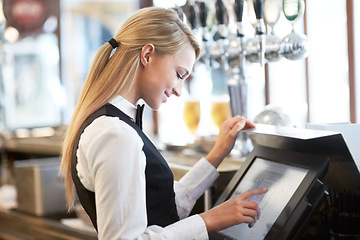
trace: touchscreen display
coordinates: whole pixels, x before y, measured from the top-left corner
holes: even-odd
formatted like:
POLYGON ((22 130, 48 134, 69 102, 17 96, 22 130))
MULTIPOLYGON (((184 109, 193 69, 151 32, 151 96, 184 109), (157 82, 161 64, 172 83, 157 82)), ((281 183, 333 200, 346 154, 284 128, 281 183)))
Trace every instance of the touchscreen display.
POLYGON ((250 201, 256 201, 259 205, 261 212, 260 218, 252 228, 249 228, 247 224, 240 224, 221 231, 224 234, 234 239, 253 240, 262 240, 266 235, 301 183, 305 177, 308 171, 308 169, 293 166, 266 160, 261 158, 256 158, 252 165, 239 183, 231 197, 246 191, 249 189, 264 188, 269 188, 268 192, 262 195, 255 195, 248 199, 250 201))

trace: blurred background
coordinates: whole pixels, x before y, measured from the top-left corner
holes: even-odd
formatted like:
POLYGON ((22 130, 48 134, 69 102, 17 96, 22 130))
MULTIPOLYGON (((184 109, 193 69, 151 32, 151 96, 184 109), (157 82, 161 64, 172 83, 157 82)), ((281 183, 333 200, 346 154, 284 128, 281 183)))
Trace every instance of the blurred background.
MULTIPOLYGON (((307 128, 312 125, 337 130, 343 126, 351 137, 351 145, 358 149, 358 136, 360 116, 360 17, 355 13, 360 11, 360 1, 351 0, 140 0, 0 0, 0 208, 14 209, 40 216, 50 215, 65 211, 62 186, 57 176, 62 140, 95 53, 99 47, 113 37, 124 21, 138 9, 149 6, 157 6, 175 9, 192 30, 201 46, 201 53, 188 80, 184 84, 181 98, 172 97, 157 112, 145 107, 144 118, 144 131, 149 135, 168 161, 176 180, 185 174, 211 147, 223 121, 238 114, 246 117, 253 122, 293 128, 307 128)), ((222 180, 214 184, 221 192, 252 148, 251 143, 246 134, 241 133, 232 153, 220 169, 222 180)), ((11 223, 0 214, 0 234, 18 224, 18 218, 11 223)), ((216 196, 207 190, 202 200, 200 211, 211 205, 216 196)), ((359 152, 356 159, 360 167, 359 152)), ((85 216, 80 210, 77 216, 85 216)), ((71 237, 79 233, 72 232, 71 237)), ((74 222, 66 224, 72 226, 74 222)))
MULTIPOLYGON (((199 12, 200 3, 205 2, 208 11, 207 24, 208 38, 214 42, 217 25, 215 0, 199 1, 162 0, 142 1, 119 0, 114 1, 62 0, 41 0, 14 1, 1 1, 0 24, 0 131, 12 131, 42 127, 57 127, 68 123, 94 54, 99 46, 112 37, 127 17, 141 7, 154 5, 171 8, 180 7, 187 13, 187 6, 196 3, 199 12)), ((296 32, 306 35, 306 55, 296 60, 290 60, 284 57, 280 60, 266 61, 262 65, 256 62, 246 61, 247 103, 247 117, 252 120, 267 107, 279 109, 286 113, 295 127, 303 127, 308 123, 357 123, 360 115, 359 92, 359 70, 358 66, 359 52, 359 18, 355 13, 360 7, 358 2, 353 0, 322 0, 312 1, 306 0, 304 4, 304 10, 295 21, 289 21, 282 9, 282 1, 278 1, 280 8, 278 16, 273 25, 273 33, 280 40, 290 33, 293 25, 296 32)), ((182 111, 177 111, 184 106, 184 101, 192 98, 192 102, 210 98, 219 103, 229 101, 226 84, 214 81, 217 73, 201 70, 202 66, 197 66, 191 85, 191 94, 181 100, 175 99, 161 109, 155 118, 157 126, 153 126, 154 117, 147 111, 147 131, 160 134, 173 125, 179 126, 173 136, 163 136, 164 141, 177 143, 184 127, 182 111), (173 110, 177 113, 168 113, 173 110)), ((191 130, 199 136, 216 134, 216 119, 208 115, 213 107, 201 103, 202 112, 199 116, 200 123, 197 128, 191 130)), ((224 0, 228 18, 226 25, 229 32, 229 39, 236 30, 236 20, 231 10, 233 1, 224 0)), ((252 27, 250 14, 245 13, 242 23, 245 37, 252 39, 256 29, 252 27)), ((199 18, 197 27, 192 27, 188 16, 186 20, 196 33, 200 36, 202 27, 199 18)), ((266 23, 267 35, 271 35, 270 25, 266 23)), ((263 9, 269 12, 275 12, 269 7, 263 9)))

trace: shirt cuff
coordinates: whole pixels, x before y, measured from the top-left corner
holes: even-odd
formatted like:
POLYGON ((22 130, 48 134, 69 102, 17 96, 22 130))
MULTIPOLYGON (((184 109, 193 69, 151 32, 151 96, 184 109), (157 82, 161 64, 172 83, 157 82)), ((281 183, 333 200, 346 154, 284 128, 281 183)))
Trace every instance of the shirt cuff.
POLYGON ((207 229, 205 223, 201 217, 199 216, 201 215, 196 214, 168 226, 164 229, 165 231, 165 236, 167 235, 167 231, 170 235, 168 236, 171 238, 164 238, 167 239, 174 239, 174 236, 177 236, 176 239, 181 240, 186 239, 207 240, 209 239, 207 229))

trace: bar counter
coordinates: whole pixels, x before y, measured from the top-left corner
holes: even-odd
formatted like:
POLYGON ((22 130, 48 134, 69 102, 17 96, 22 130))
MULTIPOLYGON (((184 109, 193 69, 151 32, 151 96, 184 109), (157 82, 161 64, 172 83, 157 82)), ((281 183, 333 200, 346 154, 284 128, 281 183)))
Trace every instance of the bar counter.
POLYGON ((41 240, 58 240, 62 239, 77 240, 85 239, 88 240, 97 239, 96 234, 69 227, 61 223, 59 218, 55 217, 49 218, 32 216, 27 214, 21 213, 15 210, 0 210, 0 240, 30 240, 34 239, 41 240))

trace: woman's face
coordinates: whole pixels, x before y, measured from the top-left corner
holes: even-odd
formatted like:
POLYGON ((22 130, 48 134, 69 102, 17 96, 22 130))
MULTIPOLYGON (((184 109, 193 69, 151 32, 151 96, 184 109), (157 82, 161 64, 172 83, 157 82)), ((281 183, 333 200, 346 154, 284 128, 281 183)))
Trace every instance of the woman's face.
POLYGON ((151 108, 155 110, 159 108, 161 104, 166 102, 169 97, 173 94, 177 96, 180 96, 182 92, 182 85, 185 80, 191 73, 195 60, 195 52, 193 48, 190 44, 176 56, 167 55, 163 56, 157 56, 155 52, 155 47, 150 44, 144 46, 143 50, 144 54, 142 54, 141 59, 142 66, 138 73, 136 83, 135 83, 138 95, 137 97, 143 99, 151 108))

